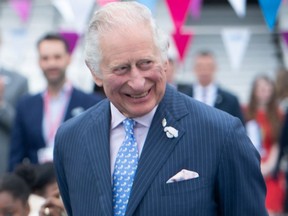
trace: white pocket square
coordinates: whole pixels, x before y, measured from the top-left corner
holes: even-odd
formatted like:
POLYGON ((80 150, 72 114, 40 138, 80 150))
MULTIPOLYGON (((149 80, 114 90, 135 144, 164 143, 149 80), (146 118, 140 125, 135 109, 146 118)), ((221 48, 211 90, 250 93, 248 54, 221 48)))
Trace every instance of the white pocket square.
POLYGON ((194 179, 199 177, 199 174, 196 172, 184 169, 182 169, 182 170, 168 180, 166 183, 170 183, 183 181, 185 180, 194 179))

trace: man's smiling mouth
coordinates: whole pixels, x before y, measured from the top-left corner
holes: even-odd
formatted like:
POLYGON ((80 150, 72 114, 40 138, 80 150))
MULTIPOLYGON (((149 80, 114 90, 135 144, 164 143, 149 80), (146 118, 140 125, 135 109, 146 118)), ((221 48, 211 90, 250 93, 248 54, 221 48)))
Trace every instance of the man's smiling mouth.
POLYGON ((137 99, 145 97, 149 94, 150 90, 145 92, 144 92, 141 94, 135 94, 133 95, 129 94, 125 94, 128 96, 132 98, 137 99))

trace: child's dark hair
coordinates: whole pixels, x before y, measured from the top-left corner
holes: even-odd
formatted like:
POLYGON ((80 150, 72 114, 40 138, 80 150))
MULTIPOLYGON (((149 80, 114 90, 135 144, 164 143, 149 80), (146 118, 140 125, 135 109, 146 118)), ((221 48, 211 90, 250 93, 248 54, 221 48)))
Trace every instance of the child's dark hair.
POLYGON ((24 164, 19 166, 15 169, 15 173, 19 176, 20 176, 26 181, 30 188, 33 193, 36 193, 42 197, 46 186, 55 182, 56 182, 56 176, 54 170, 54 166, 52 162, 48 162, 48 163, 38 165, 28 164, 24 164))
POLYGON ((6 192, 10 194, 11 194, 14 199, 20 199, 24 205, 25 204, 29 201, 28 200, 29 196, 31 191, 25 180, 16 174, 12 173, 8 173, 3 175, 0 177, 0 193, 2 192, 6 192))

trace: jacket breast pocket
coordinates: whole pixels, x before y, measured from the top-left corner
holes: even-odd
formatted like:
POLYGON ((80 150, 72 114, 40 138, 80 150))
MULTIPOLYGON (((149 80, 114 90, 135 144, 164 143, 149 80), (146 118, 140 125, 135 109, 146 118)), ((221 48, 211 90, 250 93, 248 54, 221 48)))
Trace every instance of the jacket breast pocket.
POLYGON ((172 195, 184 193, 190 193, 194 191, 201 190, 210 187, 212 187, 213 183, 211 179, 210 180, 206 178, 201 177, 197 177, 199 178, 192 179, 176 182, 170 183, 166 183, 162 185, 161 190, 162 195, 166 196, 167 195, 172 195))

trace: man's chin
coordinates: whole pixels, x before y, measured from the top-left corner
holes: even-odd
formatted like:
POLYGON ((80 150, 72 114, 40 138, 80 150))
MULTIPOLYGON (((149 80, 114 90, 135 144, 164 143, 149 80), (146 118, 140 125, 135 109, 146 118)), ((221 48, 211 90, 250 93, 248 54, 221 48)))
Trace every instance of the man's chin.
POLYGON ((152 111, 154 107, 148 107, 146 108, 142 106, 141 107, 137 108, 139 107, 133 107, 132 109, 126 110, 127 111, 122 114, 125 115, 127 117, 132 118, 141 117, 147 114, 152 111))
POLYGON ((48 81, 49 85, 52 86, 59 86, 64 84, 66 82, 63 80, 55 79, 51 79, 49 80, 48 81))

